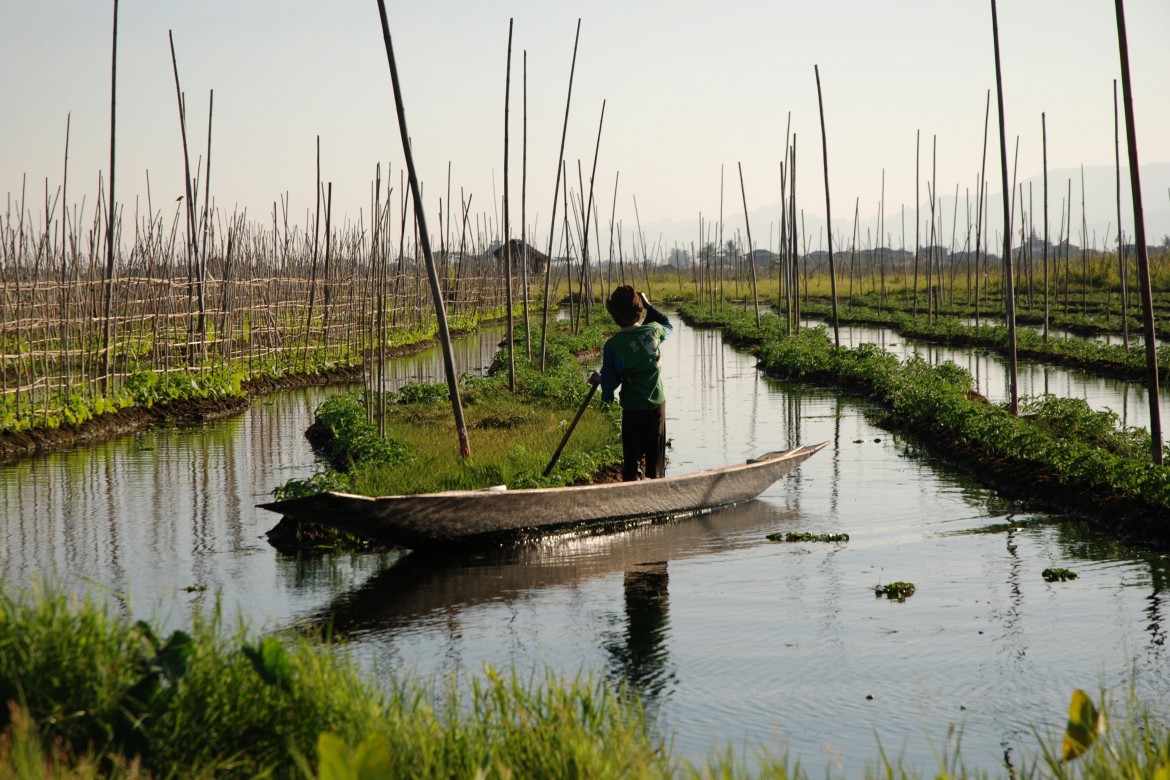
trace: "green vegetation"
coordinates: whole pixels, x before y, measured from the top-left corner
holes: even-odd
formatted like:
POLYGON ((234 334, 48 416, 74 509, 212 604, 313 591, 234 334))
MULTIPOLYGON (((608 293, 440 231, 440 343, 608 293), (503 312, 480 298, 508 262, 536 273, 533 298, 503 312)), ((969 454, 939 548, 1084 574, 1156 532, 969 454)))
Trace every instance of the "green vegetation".
MULTIPOLYGON (((424 684, 400 677, 367 682, 341 647, 302 636, 259 636, 243 627, 228 633, 217 611, 162 639, 148 623, 131 621, 118 610, 44 591, 0 596, 0 777, 25 779, 190 777, 201 778, 314 778, 344 780, 373 777, 440 778, 764 778, 799 780, 809 777, 797 761, 765 753, 715 752, 697 764, 670 755, 669 742, 634 696, 588 677, 562 678, 551 671, 525 679, 489 668, 460 691, 453 681, 424 684)), ((1116 718, 1108 721, 1105 697, 1097 705, 1079 689, 1072 696, 1065 733, 1038 736, 1036 752, 999 774, 967 770, 957 748, 939 755, 936 768, 908 767, 876 748, 865 778, 1098 778, 1170 776, 1170 732, 1149 707, 1131 699, 1116 718)))
MULTIPOLYGON (((1136 340, 1129 348, 1116 344, 1108 344, 1076 338, 1051 338, 1046 342, 1039 331, 1026 328, 1016 328, 1018 357, 1068 366, 1096 374, 1144 378, 1146 369, 1144 348, 1136 340)), ((890 327, 908 338, 953 345, 985 348, 1006 356, 1010 346, 1008 328, 1001 324, 982 324, 978 327, 963 325, 957 317, 936 317, 932 323, 922 314, 916 317, 901 311, 880 311, 859 307, 839 308, 838 318, 841 323, 860 323, 890 327)), ((802 306, 802 314, 812 317, 829 318, 832 310, 826 304, 811 302, 802 306)), ((1170 377, 1170 355, 1164 350, 1159 353, 1159 371, 1163 378, 1170 377)))
MULTIPOLYGON (((1002 407, 987 403, 973 394, 973 380, 965 370, 949 362, 933 367, 917 356, 903 361, 871 344, 852 349, 834 347, 824 328, 808 329, 787 338, 777 317, 767 317, 758 329, 751 315, 730 311, 718 318, 699 310, 697 322, 722 322, 729 339, 754 344, 764 369, 786 378, 826 383, 866 395, 887 410, 887 423, 921 435, 928 443, 989 465, 1001 464, 1018 480, 1034 489, 1046 484, 1093 493, 1098 499, 1121 498, 1156 514, 1170 510, 1170 468, 1153 464, 1148 454, 1148 432, 1115 428, 1116 416, 1091 410, 1083 401, 1049 398, 1027 399, 1022 408, 1032 416, 1014 416, 1002 407)), ((1147 528, 1132 529, 1144 535, 1158 530, 1147 528)), ((684 316, 691 318, 693 307, 683 307, 684 316)))
MULTIPOLYGON (((117 347, 121 361, 119 377, 106 392, 97 392, 93 381, 86 382, 80 374, 71 378, 55 377, 52 383, 44 381, 36 391, 0 391, 0 435, 38 429, 77 428, 88 420, 129 407, 151 408, 158 404, 246 395, 246 383, 295 376, 319 376, 338 369, 352 368, 363 364, 363 351, 346 344, 314 344, 304 349, 294 345, 282 351, 254 355, 246 352, 229 360, 217 353, 209 353, 168 368, 155 367, 159 362, 153 338, 148 333, 124 337, 117 347)), ((431 343, 438 333, 433 317, 423 325, 403 325, 385 332, 383 343, 388 350, 400 350, 431 343)), ((453 332, 475 330, 481 322, 502 317, 503 309, 489 312, 451 316, 449 324, 453 332)), ((8 350, 16 356, 31 348, 30 343, 8 340, 8 350)), ((250 337, 244 330, 240 337, 250 337)), ((47 361, 42 370, 49 370, 47 361)))
POLYGON ((915 593, 916 589, 915 584, 908 582, 898 581, 882 585, 878 585, 874 587, 875 595, 879 598, 884 596, 891 600, 895 600, 901 602, 915 593))
POLYGON ((1078 575, 1073 571, 1063 568, 1047 568, 1042 571, 1042 578, 1048 582, 1054 582, 1058 581, 1062 582, 1077 579, 1078 575))
MULTIPOLYGON (((452 431, 451 412, 445 384, 409 384, 386 396, 385 437, 380 436, 367 411, 377 404, 362 394, 341 394, 325 401, 316 411, 316 423, 324 431, 325 453, 335 468, 305 480, 292 480, 276 490, 280 500, 337 488, 364 495, 391 495, 482 488, 502 484, 514 488, 554 486, 590 482, 602 469, 620 462, 619 410, 595 402, 583 416, 552 474, 544 478, 543 471, 588 391, 576 354, 600 347, 607 329, 598 323, 578 330, 550 330, 545 372, 518 354, 516 360, 516 394, 509 392, 507 372, 501 369, 488 378, 463 377, 461 392, 474 457, 460 458, 452 431)), ((495 365, 507 365, 507 347, 495 356, 495 365)))
POLYGON ((552 676, 526 681, 490 670, 466 692, 432 690, 411 681, 394 681, 380 689, 361 678, 354 665, 336 648, 293 637, 257 637, 242 629, 227 638, 217 613, 161 640, 146 623, 134 623, 88 601, 71 606, 64 596, 42 594, 25 603, 0 595, 0 729, 6 736, 0 745, 0 777, 45 777, 45 755, 58 776, 158 776, 211 777, 302 776, 296 757, 322 769, 337 757, 334 745, 357 746, 370 739, 384 745, 389 777, 480 777, 665 777, 668 757, 636 702, 590 679, 561 680, 552 676))
POLYGON ((830 533, 816 534, 809 532, 777 532, 766 535, 769 541, 784 542, 845 542, 849 541, 849 534, 845 533, 830 533))

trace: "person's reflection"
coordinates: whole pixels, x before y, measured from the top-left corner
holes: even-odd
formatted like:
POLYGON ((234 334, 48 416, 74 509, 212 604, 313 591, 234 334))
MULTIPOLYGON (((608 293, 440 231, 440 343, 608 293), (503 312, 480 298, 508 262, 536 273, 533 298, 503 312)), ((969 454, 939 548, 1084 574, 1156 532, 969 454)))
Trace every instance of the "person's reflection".
POLYGON ((616 637, 605 644, 611 656, 611 671, 618 682, 623 681, 641 694, 648 703, 658 698, 670 677, 665 667, 668 656, 666 641, 669 619, 668 574, 666 561, 639 564, 624 572, 623 590, 627 622, 624 642, 616 637))

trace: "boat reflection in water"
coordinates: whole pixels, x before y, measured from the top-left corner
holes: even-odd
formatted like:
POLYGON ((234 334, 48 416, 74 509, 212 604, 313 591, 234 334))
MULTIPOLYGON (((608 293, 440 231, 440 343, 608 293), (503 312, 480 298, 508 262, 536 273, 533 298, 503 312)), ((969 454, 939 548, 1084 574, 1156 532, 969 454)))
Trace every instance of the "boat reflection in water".
MULTIPOLYGON (((644 523, 614 531, 555 535, 512 547, 444 555, 433 553, 409 553, 359 587, 339 597, 308 618, 310 624, 329 627, 339 637, 361 637, 364 646, 392 646, 398 637, 421 634, 462 634, 507 611, 548 597, 590 589, 585 619, 593 624, 581 626, 582 615, 573 616, 569 630, 590 632, 582 642, 599 641, 606 654, 611 681, 631 684, 649 705, 669 690, 673 675, 669 663, 669 566, 700 556, 710 556, 767 543, 766 534, 793 525, 799 513, 779 507, 774 499, 763 498, 693 517, 644 523), (613 592, 597 585, 621 576, 622 606, 596 603, 597 594, 613 592)), ((503 656, 486 658, 486 662, 502 667, 523 666, 531 658, 502 650, 503 656)), ((483 629, 499 635, 501 629, 489 625, 483 629)))

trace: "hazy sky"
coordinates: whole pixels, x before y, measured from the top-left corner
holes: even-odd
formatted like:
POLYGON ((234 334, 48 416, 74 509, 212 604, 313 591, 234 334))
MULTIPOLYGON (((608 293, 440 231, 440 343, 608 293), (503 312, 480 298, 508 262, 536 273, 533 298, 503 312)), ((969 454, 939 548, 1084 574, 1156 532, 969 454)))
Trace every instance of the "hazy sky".
MULTIPOLYGON (((778 202, 779 168, 789 113, 798 144, 798 204, 811 217, 824 214, 821 143, 814 64, 819 65, 825 103, 835 233, 850 232, 855 197, 863 220, 876 214, 884 168, 887 228, 899 241, 898 211, 915 203, 915 133, 921 131, 921 202, 926 202, 934 138, 940 194, 964 198, 979 176, 986 91, 992 89, 987 179, 993 192, 1000 191, 990 2, 961 0, 827 0, 823 2, 483 2, 390 3, 388 7, 407 115, 433 233, 450 166, 454 202, 473 194, 472 213, 492 219, 503 191, 504 88, 509 17, 514 19, 511 117, 513 222, 519 222, 524 55, 528 73, 528 221, 546 238, 576 23, 581 29, 565 158, 575 190, 580 159, 587 187, 603 100, 607 101, 595 189, 606 233, 618 173, 617 212, 630 245, 635 223, 634 198, 649 243, 697 240, 698 218, 718 219, 723 165, 725 216, 743 212, 736 163, 742 164, 755 245, 769 244, 769 226, 753 212, 778 202)), ((182 189, 182 156, 167 30, 173 31, 187 107, 192 161, 206 156, 208 92, 214 90, 211 189, 217 206, 270 222, 273 203, 287 191, 297 224, 313 206, 315 137, 320 135, 322 179, 332 182, 336 220, 368 218, 375 163, 389 163, 397 197, 402 156, 375 0, 261 2, 122 0, 119 13, 117 193, 128 214, 146 210, 147 171, 155 209, 170 218, 182 189)), ((99 172, 108 167, 111 3, 83 0, 8 3, 1 28, 0 189, 16 202, 26 175, 29 210, 42 214, 45 180, 54 192, 61 182, 67 116, 71 116, 68 199, 92 214, 99 172)), ((1074 168, 1114 165, 1113 80, 1119 73, 1114 4, 1108 0, 999 0, 1009 156, 1019 136, 1019 179, 1041 174, 1041 111, 1047 113, 1049 169, 1067 177, 1074 168)), ((1126 7, 1142 167, 1170 161, 1170 1, 1128 0, 1126 7)), ((1166 177, 1142 184, 1155 239, 1170 225, 1166 177)), ((1089 193, 1091 223, 1116 225, 1111 185, 1089 193)), ((1052 184, 1054 214, 1067 184, 1052 184)))

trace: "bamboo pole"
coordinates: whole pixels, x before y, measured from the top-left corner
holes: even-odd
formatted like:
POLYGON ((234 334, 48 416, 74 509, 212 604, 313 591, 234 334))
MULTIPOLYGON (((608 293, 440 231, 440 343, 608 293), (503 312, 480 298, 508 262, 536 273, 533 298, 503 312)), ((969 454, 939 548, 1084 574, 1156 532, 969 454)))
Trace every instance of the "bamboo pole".
POLYGON ((316 135, 316 216, 314 222, 314 230, 309 285, 309 292, 302 359, 302 371, 308 371, 308 353, 312 328, 312 323, 315 300, 316 276, 318 257, 318 250, 320 227, 321 195, 320 150, 320 136, 316 135))
MULTIPOLYGON (((711 280, 711 286, 718 297, 710 297, 711 308, 723 311, 723 165, 720 163, 720 232, 718 232, 715 253, 715 274, 711 280)), ((748 208, 744 207, 743 219, 748 219, 748 208)))
POLYGON ((205 177, 205 189, 202 238, 202 244, 198 260, 198 282, 197 287, 199 312, 197 328, 200 338, 200 351, 202 356, 206 358, 207 350, 206 304, 207 260, 207 248, 209 229, 212 134, 213 100, 215 92, 211 89, 209 99, 207 153, 207 165, 205 177))
POLYGON ((553 251, 556 220, 557 199, 560 187, 562 166, 574 75, 581 22, 578 18, 572 60, 560 147, 557 159, 557 172, 556 183, 554 187, 552 216, 550 220, 550 228, 548 246, 548 259, 545 276, 541 344, 541 371, 546 370, 547 350, 547 339, 548 319, 553 251))
POLYGON ((1049 300, 1049 226, 1047 148, 1046 123, 1046 117, 1043 111, 1041 115, 1042 125, 1042 151, 1043 173, 1043 197, 1044 247, 1043 255, 1044 269, 1044 301, 1043 324, 1043 342, 1047 344, 1049 337, 1049 317, 1050 313, 1049 300))
POLYGON ((935 281, 936 251, 936 229, 937 173, 937 135, 933 135, 932 140, 932 176, 931 181, 928 185, 928 192, 931 226, 928 239, 929 245, 926 259, 927 269, 927 322, 933 324, 937 309, 937 304, 934 286, 935 281))
POLYGON ((748 252, 750 264, 754 308, 757 328, 760 327, 761 322, 754 255, 754 246, 751 238, 747 204, 742 169, 742 162, 738 164, 739 175, 741 186, 741 195, 744 207, 745 224, 748 240, 748 252))
POLYGON ((522 82, 522 174, 521 197, 521 229, 522 247, 521 272, 523 291, 523 314, 525 326, 525 344, 527 361, 531 362, 532 354, 528 269, 529 265, 529 246, 526 217, 527 152, 527 51, 523 50, 522 82))
POLYGON ((509 195, 509 125, 511 60, 513 31, 513 19, 509 18, 509 23, 506 66, 504 113, 503 186, 503 241, 505 265, 505 290, 507 334, 505 340, 508 346, 508 379, 510 392, 515 393, 516 389, 515 369, 514 326, 512 291, 512 248, 510 236, 509 195))
POLYGON ((835 346, 840 347, 839 323, 837 301, 836 281, 831 224, 830 189, 828 167, 827 139, 824 116, 821 85, 819 75, 819 67, 814 64, 818 96, 822 140, 826 209, 826 230, 828 245, 828 257, 831 288, 832 310, 835 346))
POLYGON ((791 298, 789 309, 792 313, 792 327, 794 332, 799 333, 800 327, 800 310, 798 264, 798 244, 796 226, 796 214, 797 134, 793 132, 791 148, 789 184, 790 189, 789 196, 790 224, 789 236, 791 244, 789 271, 791 275, 788 287, 791 298))
POLYGON ((401 91, 385 7, 385 0, 378 0, 379 13, 394 95, 399 128, 411 189, 414 195, 415 214, 435 308, 439 334, 443 350, 444 363, 449 393, 456 424, 460 453, 463 458, 471 457, 470 444, 463 414, 446 316, 425 222, 425 211, 423 207, 407 128, 401 91))
POLYGON ((1088 317, 1088 293, 1089 281, 1087 248, 1088 240, 1086 206, 1084 167, 1082 163, 1081 167, 1082 221, 1081 244, 1082 276, 1082 314, 1088 317))
POLYGON ((109 183, 109 205, 107 211, 106 238, 105 305, 103 343, 101 367, 101 392, 108 395, 111 364, 110 355, 112 336, 112 325, 111 321, 115 262, 115 249, 114 245, 116 206, 115 193, 116 111, 116 82, 118 0, 113 1, 113 22, 111 68, 110 162, 109 183))
POLYGON ((1127 265, 1125 261, 1125 248, 1123 240, 1121 206, 1120 146, 1119 132, 1117 79, 1113 79, 1113 96, 1115 143, 1116 205, 1118 232, 1118 265, 1119 271, 1121 319, 1124 348, 1129 349, 1127 265))
POLYGON ((879 220, 878 237, 880 277, 879 312, 887 301, 886 276, 886 266, 885 253, 887 241, 885 239, 885 205, 884 201, 885 181, 885 170, 883 166, 881 181, 881 197, 879 203, 879 220))
POLYGON ((920 130, 916 130, 916 171, 915 194, 916 203, 915 218, 915 243, 913 283, 913 295, 912 316, 917 318, 920 239, 920 195, 919 190, 920 174, 919 170, 920 150, 920 130))
MULTIPOLYGON (((590 315, 593 302, 593 293, 590 274, 589 255, 589 237, 590 225, 589 216, 595 215, 594 206, 594 186, 606 105, 606 100, 603 99, 600 115, 594 156, 589 185, 588 200, 583 209, 583 217, 584 225, 582 241, 582 263, 586 279, 586 283, 583 287, 588 293, 585 299, 585 319, 587 326, 590 321, 590 315)), ((578 161, 579 177, 580 175, 580 165, 578 161)))
POLYGON ((330 319, 330 274, 332 238, 331 209, 332 182, 327 182, 326 187, 325 218, 325 246, 324 261, 322 273, 322 329, 321 346, 327 352, 323 357, 328 358, 330 319))
MULTIPOLYGON (((63 168, 62 191, 61 263, 60 268, 61 299, 60 303, 62 336, 61 352, 64 368, 62 380, 62 389, 71 385, 71 369, 68 358, 70 341, 69 292, 67 285, 67 252, 66 248, 68 231, 68 202, 67 197, 69 142, 70 137, 71 113, 68 113, 67 119, 63 168)), ((147 180, 149 193, 149 176, 147 180)))
POLYGON ((1151 453, 1153 462, 1159 465, 1163 464, 1162 437, 1160 413, 1155 327, 1147 244, 1141 195, 1139 162, 1137 145, 1123 0, 1115 0, 1115 5, 1122 84, 1123 102, 1125 114, 1132 198, 1134 211, 1134 233, 1137 256, 1139 279, 1142 289, 1145 351, 1147 360, 1147 380, 1150 414, 1151 453))
POLYGON ((1018 371, 1015 314, 1014 271, 1011 258, 1011 233, 1012 223, 1008 199, 1008 179, 1006 138, 1003 93, 1002 71, 1000 57, 996 0, 991 0, 992 27, 997 91, 997 100, 999 119, 999 134, 1001 154, 1001 175, 1003 191, 1004 232, 1005 304, 1007 323, 1009 335, 1010 403, 1009 410, 1014 415, 1018 414, 1018 371))

